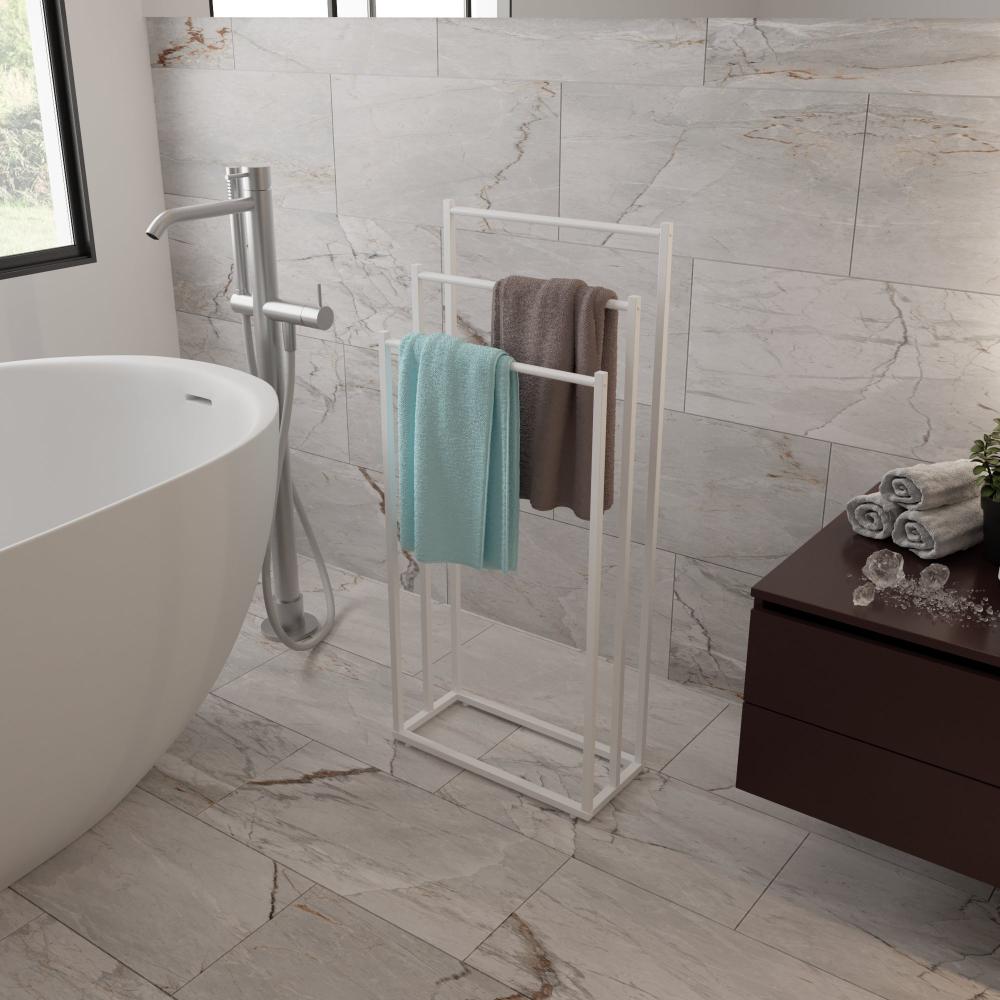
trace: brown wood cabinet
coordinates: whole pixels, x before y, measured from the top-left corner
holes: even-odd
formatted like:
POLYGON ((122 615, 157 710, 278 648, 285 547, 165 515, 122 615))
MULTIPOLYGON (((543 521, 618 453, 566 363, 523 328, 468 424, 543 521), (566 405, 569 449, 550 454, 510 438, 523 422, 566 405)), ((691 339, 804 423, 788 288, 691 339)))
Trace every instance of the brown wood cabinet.
MULTIPOLYGON (((854 536, 842 514, 754 587, 737 787, 995 885, 1000 881, 1000 582, 978 547, 942 561, 952 570, 947 587, 997 611, 995 620, 981 622, 976 615, 931 615, 878 595, 868 607, 854 607, 852 596, 868 554, 891 545, 854 536)), ((906 554, 906 575, 915 578, 928 563, 906 554)))

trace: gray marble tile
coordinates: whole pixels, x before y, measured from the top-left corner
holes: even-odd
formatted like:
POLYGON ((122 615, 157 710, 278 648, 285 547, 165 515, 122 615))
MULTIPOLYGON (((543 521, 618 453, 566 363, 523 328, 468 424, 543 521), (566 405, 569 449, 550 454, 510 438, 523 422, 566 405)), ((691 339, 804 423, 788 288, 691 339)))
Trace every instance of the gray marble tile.
POLYGON ((705 54, 705 19, 678 19, 524 18, 493 20, 479 19, 471 20, 443 19, 439 21, 439 63, 441 76, 510 79, 528 79, 701 86, 705 54))
POLYGON ((869 492, 874 485, 879 483, 884 473, 891 469, 912 464, 912 458, 863 449, 834 445, 832 449, 826 498, 824 521, 828 523, 844 511, 847 501, 859 494, 869 492))
MULTIPOLYGON (((582 654, 575 649, 498 624, 463 646, 462 679, 468 690, 578 732, 583 720, 583 679, 582 654)), ((678 685, 653 675, 650 684, 646 765, 658 769, 676 754, 724 708, 725 702, 707 693, 678 685)), ((628 750, 634 729, 637 672, 627 667, 625 672, 624 733, 628 750)), ((606 734, 612 673, 609 662, 600 661, 598 713, 600 731, 606 734)))
MULTIPOLYGON (((347 464, 300 452, 292 452, 291 457, 296 485, 311 521, 327 563, 375 579, 385 580, 385 553, 384 498, 381 474, 372 472, 347 464)), ((400 564, 408 584, 412 585, 418 571, 417 563, 401 558, 400 564)), ((300 534, 298 541, 300 554, 308 552, 305 540, 300 534)))
POLYGON ((383 445, 381 431, 381 398, 379 384, 379 359, 376 351, 345 345, 345 372, 347 384, 347 407, 349 428, 350 460, 353 464, 377 471, 383 471, 383 445))
POLYGON ((320 887, 314 888, 213 966, 177 995, 183 1000, 301 1000, 307 996, 329 1000, 412 1000, 416 997, 432 997, 436 1000, 494 1000, 504 994, 503 986, 431 946, 320 887))
POLYGON ((0 942, 0 995, 11 1000, 164 1000, 166 995, 118 961, 46 914, 21 928, 0 942))
POLYGON ((742 923, 741 931, 890 1000, 912 1000, 1000 996, 1000 962, 993 956, 1000 945, 1000 930, 995 909, 985 899, 937 882, 818 836, 810 836, 742 923))
MULTIPOLYGON (((665 430, 659 544, 676 553, 761 576, 807 540, 821 525, 830 446, 824 442, 686 414, 668 413, 665 430)), ((646 473, 637 460, 637 524, 643 525, 646 473)), ((648 446, 644 438, 645 415, 640 411, 638 455, 647 454, 648 446)))
POLYGON ((247 781, 257 776, 308 743, 310 739, 213 695, 209 695, 182 734, 139 784, 141 788, 191 814, 199 813, 247 781))
MULTIPOLYGON (((390 661, 388 630, 387 586, 384 582, 328 567, 334 588, 337 612, 335 628, 328 641, 330 645, 387 666, 390 661)), ((402 645, 401 660, 404 671, 413 675, 422 669, 419 635, 420 617, 420 599, 416 594, 403 591, 400 595, 402 645)), ((431 616, 431 657, 436 662, 450 652, 450 608, 438 602, 444 595, 443 570, 432 566, 432 592, 435 596, 431 616)), ((299 579, 306 609, 319 616, 326 613, 318 572, 312 560, 300 555, 299 562, 299 579)), ((461 640, 466 642, 493 624, 488 620, 465 611, 461 617, 461 640)), ((251 613, 262 616, 266 613, 259 585, 251 604, 251 613)), ((275 654, 286 651, 282 645, 263 640, 275 654)))
POLYGON ((233 29, 237 68, 242 71, 302 72, 405 76, 436 76, 436 36, 435 23, 432 19, 402 18, 386 18, 381 21, 347 17, 323 19, 264 17, 260 18, 234 18, 233 29))
POLYGON ((507 920, 469 959, 469 964, 519 990, 525 997, 559 997, 568 1000, 716 1000, 737 996, 744 1000, 872 1000, 873 995, 661 898, 573 859, 507 920))
MULTIPOLYGON (((623 298, 636 294, 642 297, 638 402, 649 404, 652 396, 656 322, 657 256, 653 254, 602 247, 557 243, 547 239, 533 239, 502 234, 461 233, 458 238, 459 269, 464 274, 496 280, 511 274, 523 274, 535 277, 577 277, 590 283, 610 288, 623 298)), ((683 410, 690 306, 692 260, 678 257, 673 260, 668 344, 667 407, 683 410)), ((468 337, 490 339, 492 293, 480 290, 458 288, 456 292, 460 328, 468 337)), ((624 351, 620 351, 621 361, 616 395, 624 398, 624 351)), ((625 331, 625 314, 619 314, 619 331, 625 331)), ((624 344, 624 336, 619 332, 619 345, 624 344)))
POLYGON ((405 77, 339 76, 333 78, 334 115, 337 129, 338 195, 341 211, 347 215, 441 225, 443 198, 453 197, 461 204, 551 215, 558 214, 559 86, 542 81, 524 82, 405 77))
MULTIPOLYGON (((297 337, 295 395, 289 443, 294 448, 337 461, 348 461, 348 415, 345 365, 342 344, 322 340, 299 332, 297 337)), ((236 323, 209 317, 178 313, 181 349, 185 357, 247 370, 243 327, 236 323)))
MULTIPOLYGON (((220 694, 228 701, 279 723, 350 756, 429 791, 435 791, 457 774, 460 769, 415 749, 393 742, 391 676, 388 667, 323 644, 309 654, 285 652, 261 668, 227 686, 220 694)), ((458 705, 430 723, 422 732, 477 757, 513 732, 517 727, 458 705)), ((422 706, 422 688, 418 679, 406 674, 403 679, 405 712, 410 715, 422 706)))
POLYGON ((326 887, 456 957, 463 958, 550 876, 564 859, 562 855, 333 750, 312 745, 203 814, 208 822, 304 873, 326 887))
POLYGON ((242 371, 248 370, 242 327, 236 322, 178 310, 176 314, 178 327, 180 354, 183 358, 217 364, 242 371))
POLYGON ((674 592, 670 647, 669 676, 673 681, 707 688, 715 692, 738 697, 743 693, 751 603, 750 589, 757 581, 757 576, 678 556, 675 563, 674 592))
POLYGON ((969 895, 989 894, 990 887, 981 882, 795 811, 735 788, 739 736, 742 706, 733 703, 694 739, 663 769, 663 773, 785 821, 803 830, 820 835, 934 880, 959 889, 969 895))
POLYGON ((213 198, 226 197, 225 167, 235 164, 271 165, 275 206, 310 210, 336 212, 332 126, 329 76, 317 74, 222 72, 200 69, 168 70, 152 69, 164 185, 168 194, 213 198))
POLYGON ((870 103, 851 273, 856 276, 989 293, 1000 293, 1000 252, 995 234, 1000 223, 1000 167, 992 154, 1000 145, 1000 99, 978 97, 872 96, 870 103))
POLYGON ((230 70, 234 69, 232 22, 227 18, 204 18, 192 17, 180 18, 151 17, 146 20, 151 66, 166 68, 191 68, 230 70))
MULTIPOLYGON (((582 648, 585 643, 589 533, 581 528, 542 517, 521 515, 518 570, 508 574, 462 569, 463 608, 555 641, 582 648)), ((673 555, 659 549, 656 554, 656 582, 652 596, 652 639, 649 652, 652 670, 666 676, 671 609, 670 586, 673 569, 673 555)), ((617 594, 622 575, 621 540, 605 536, 602 574, 601 635, 600 651, 604 655, 613 655, 617 594)), ((633 542, 631 553, 629 605, 626 621, 626 662, 635 666, 638 661, 641 607, 646 554, 644 546, 633 542)))
MULTIPOLYGON (((440 238, 437 228, 403 223, 387 223, 282 208, 275 214, 281 294, 294 302, 315 303, 317 284, 322 286, 325 302, 335 311, 332 331, 307 331, 312 338, 337 340, 362 347, 376 347, 386 334, 397 338, 411 332, 410 305, 410 268, 415 262, 437 269, 440 258, 440 238)), ((235 319, 227 300, 232 278, 232 249, 225 221, 210 220, 177 225, 171 229, 171 255, 176 303, 182 311, 231 321, 235 319)), ((422 290, 422 315, 425 331, 441 329, 440 292, 430 285, 422 290)), ((168 205, 192 203, 193 199, 168 198, 168 205)))
POLYGON ((662 773, 708 791, 726 790, 732 788, 735 782, 742 709, 741 704, 733 704, 728 706, 677 755, 662 769, 662 773))
POLYGON ((988 411, 998 412, 993 393, 1000 374, 1000 297, 965 292, 700 261, 695 266, 686 403, 686 411, 894 454, 909 454, 928 462, 964 454, 988 411))
POLYGON ((10 889, 2 889, 0 893, 0 940, 31 921, 40 915, 41 911, 31 903, 10 889))
POLYGON ((655 773, 642 774, 589 824, 577 823, 575 857, 584 862, 734 928, 805 838, 805 834, 795 827, 655 773))
POLYGON ((774 87, 830 91, 860 91, 979 95, 1000 95, 1000 24, 994 20, 958 19, 817 19, 709 18, 705 85, 763 88, 774 87))
MULTIPOLYGON (((591 865, 734 928, 806 836, 804 830, 650 771, 639 776, 589 823, 581 822, 469 774, 461 774, 441 790, 441 796, 584 861, 591 865)), ((484 755, 483 759, 557 792, 578 798, 582 773, 580 752, 522 729, 484 755)), ((606 781, 607 771, 602 761, 597 780, 606 781)))
POLYGON ((261 617, 250 613, 240 631, 233 648, 218 678, 213 686, 213 690, 221 687, 249 671, 254 669, 284 650, 283 646, 263 636, 260 631, 261 617))
MULTIPOLYGON (((688 256, 847 274, 849 266, 865 117, 865 96, 680 88, 564 84, 560 211, 567 216, 610 219, 641 225, 675 222, 675 252, 688 256)), ((564 240, 599 242, 600 234, 562 233, 564 240)), ((612 237, 612 245, 635 245, 635 237, 612 237)))
POLYGON ((64 850, 20 881, 16 889, 56 918, 147 979, 169 991, 177 989, 310 887, 310 882, 139 789, 134 791, 106 818, 64 850))

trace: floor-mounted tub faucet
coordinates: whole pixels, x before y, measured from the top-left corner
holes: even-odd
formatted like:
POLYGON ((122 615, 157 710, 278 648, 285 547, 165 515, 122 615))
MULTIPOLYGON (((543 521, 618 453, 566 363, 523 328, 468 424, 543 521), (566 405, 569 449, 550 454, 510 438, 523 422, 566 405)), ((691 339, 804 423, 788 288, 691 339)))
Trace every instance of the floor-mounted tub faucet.
POLYGON ((310 649, 329 634, 334 624, 334 597, 326 567, 304 509, 293 484, 288 456, 288 434, 294 397, 296 326, 328 331, 333 323, 333 310, 319 302, 315 307, 286 302, 279 299, 270 167, 229 167, 226 174, 229 193, 228 200, 167 209, 155 218, 145 232, 157 241, 176 223, 230 216, 234 261, 233 293, 229 303, 242 322, 250 370, 273 386, 278 396, 282 423, 279 451, 280 473, 274 521, 262 575, 268 619, 261 628, 294 649, 310 649), (327 619, 321 625, 313 615, 305 613, 299 582, 292 509, 296 510, 318 566, 327 604, 327 619))

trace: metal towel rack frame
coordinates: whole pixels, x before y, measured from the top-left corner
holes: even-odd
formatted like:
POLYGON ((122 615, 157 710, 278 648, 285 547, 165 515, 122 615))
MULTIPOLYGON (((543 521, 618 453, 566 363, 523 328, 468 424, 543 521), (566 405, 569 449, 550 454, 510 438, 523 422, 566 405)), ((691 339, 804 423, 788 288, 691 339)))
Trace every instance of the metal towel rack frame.
POLYGON ((427 571, 419 574, 423 708, 409 717, 404 716, 401 657, 398 522, 398 459, 394 410, 393 352, 401 341, 385 339, 379 353, 382 434, 386 477, 386 541, 394 738, 580 819, 590 820, 642 770, 647 732, 653 595, 655 586, 665 395, 673 229, 672 222, 650 227, 456 206, 450 198, 443 205, 443 273, 412 268, 412 330, 420 330, 420 286, 425 281, 443 286, 445 333, 457 334, 456 286, 490 290, 495 282, 458 274, 456 219, 463 218, 538 225, 656 239, 658 258, 654 357, 649 450, 644 565, 632 752, 623 749, 627 626, 629 610, 641 297, 609 301, 608 308, 624 313, 625 366, 624 405, 619 494, 621 554, 615 611, 608 743, 599 740, 600 620, 604 533, 603 503, 607 407, 615 405, 615 386, 609 392, 607 372, 599 371, 593 377, 521 363, 512 365, 520 374, 594 387, 587 604, 584 657, 585 673, 583 732, 577 732, 468 691, 463 684, 460 624, 462 573, 458 565, 447 565, 452 685, 446 693, 435 698, 430 642, 431 596, 427 571), (581 750, 583 770, 580 799, 574 799, 421 734, 419 728, 454 704, 464 704, 581 750), (599 790, 594 769, 598 756, 608 762, 608 781, 599 790))

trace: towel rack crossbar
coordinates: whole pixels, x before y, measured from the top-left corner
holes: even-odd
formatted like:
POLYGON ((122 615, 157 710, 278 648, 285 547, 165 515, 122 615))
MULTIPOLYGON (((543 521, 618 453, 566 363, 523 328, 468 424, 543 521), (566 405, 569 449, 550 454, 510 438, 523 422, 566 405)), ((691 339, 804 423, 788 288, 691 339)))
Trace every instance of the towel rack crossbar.
POLYGON ((580 734, 465 690, 462 638, 462 569, 456 564, 447 565, 447 599, 449 603, 451 680, 449 692, 436 698, 430 642, 433 609, 427 568, 419 573, 422 693, 423 707, 408 719, 404 713, 399 563, 397 453, 392 352, 400 347, 399 339, 384 339, 379 352, 380 411, 385 475, 385 521, 394 738, 580 819, 589 820, 642 771, 646 745, 654 594, 657 587, 657 538, 666 384, 667 341, 672 257, 672 223, 663 223, 655 228, 462 207, 447 199, 443 205, 442 271, 424 271, 414 264, 411 273, 411 330, 421 331, 421 282, 442 285, 445 332, 455 337, 459 331, 455 286, 493 290, 495 281, 458 274, 456 217, 466 216, 656 238, 658 261, 653 333, 653 354, 645 521, 647 542, 643 557, 637 669, 632 689, 634 695, 632 752, 626 751, 623 738, 627 628, 629 621, 636 440, 641 297, 610 301, 607 307, 624 313, 624 369, 618 498, 619 542, 615 578, 616 591, 611 655, 605 659, 600 653, 604 534, 603 486, 608 409, 617 405, 605 371, 589 376, 517 362, 511 366, 518 373, 592 387, 591 510, 587 564, 586 636, 583 651, 584 711, 583 730, 580 734), (416 731, 455 704, 470 706, 581 750, 583 769, 580 796, 575 800, 416 731), (598 740, 598 686, 601 673, 611 673, 608 743, 598 740), (594 767, 599 757, 606 761, 608 777, 598 788, 594 767))
MULTIPOLYGON (((485 290, 491 290, 497 285, 495 281, 458 275, 435 272, 421 271, 418 276, 420 281, 428 281, 439 284, 478 288, 485 290)), ((627 312, 629 304, 626 300, 612 299, 606 303, 606 309, 621 312, 627 312)))
POLYGON ((500 221, 509 221, 527 224, 546 225, 561 228, 595 231, 613 234, 659 238, 661 227, 651 227, 620 223, 611 223, 592 220, 530 214, 499 210, 457 206, 452 206, 449 213, 455 217, 466 217, 500 221))
MULTIPOLYGON (((511 366, 512 370, 521 374, 526 374, 589 387, 594 387, 596 383, 596 378, 562 370, 533 365, 514 361, 511 366)), ((385 341, 385 346, 394 349, 398 349, 402 342, 399 338, 385 341)))

